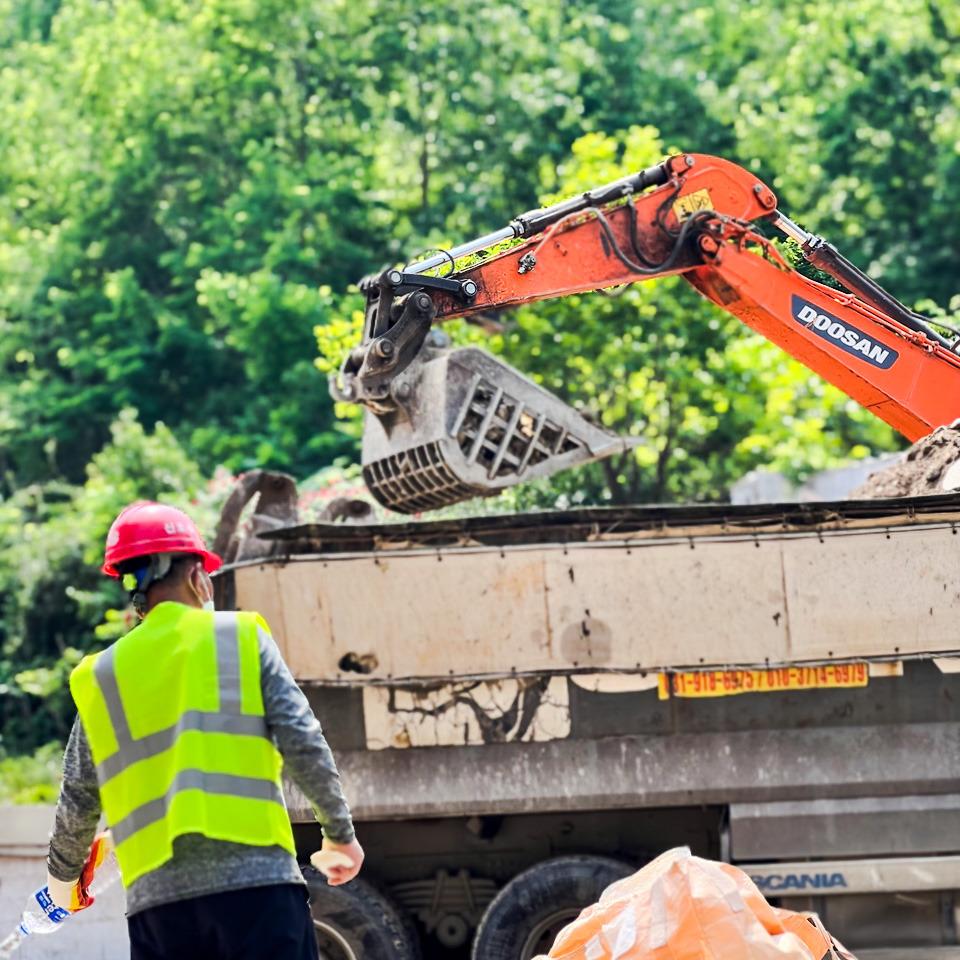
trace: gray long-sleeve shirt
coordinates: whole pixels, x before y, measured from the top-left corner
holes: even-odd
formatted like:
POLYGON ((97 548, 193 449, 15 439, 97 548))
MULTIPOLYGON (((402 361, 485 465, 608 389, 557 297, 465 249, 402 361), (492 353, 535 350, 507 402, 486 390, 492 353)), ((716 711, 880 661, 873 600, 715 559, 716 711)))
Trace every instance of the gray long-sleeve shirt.
MULTIPOLYGON (((260 629, 259 640, 262 691, 266 722, 271 736, 284 759, 284 768, 310 801, 325 836, 336 843, 349 843, 354 837, 352 821, 342 790, 334 759, 317 720, 283 660, 271 635, 260 629)), ((165 903, 228 890, 279 883, 304 883, 296 860, 280 846, 259 847, 211 839, 196 833, 175 838, 172 859, 134 882, 127 890, 127 915, 165 903)), ((63 779, 47 863, 52 877, 70 882, 79 875, 101 816, 99 788, 89 745, 78 716, 71 731, 64 758, 63 779)))

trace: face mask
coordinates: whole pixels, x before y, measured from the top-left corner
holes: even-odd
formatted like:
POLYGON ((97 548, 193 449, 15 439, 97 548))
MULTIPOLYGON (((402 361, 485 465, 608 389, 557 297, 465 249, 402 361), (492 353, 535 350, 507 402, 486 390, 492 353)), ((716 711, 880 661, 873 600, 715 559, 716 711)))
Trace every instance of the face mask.
POLYGON ((204 574, 204 579, 209 592, 209 599, 205 601, 202 606, 203 610, 209 612, 214 612, 215 608, 214 590, 212 581, 208 574, 204 574))

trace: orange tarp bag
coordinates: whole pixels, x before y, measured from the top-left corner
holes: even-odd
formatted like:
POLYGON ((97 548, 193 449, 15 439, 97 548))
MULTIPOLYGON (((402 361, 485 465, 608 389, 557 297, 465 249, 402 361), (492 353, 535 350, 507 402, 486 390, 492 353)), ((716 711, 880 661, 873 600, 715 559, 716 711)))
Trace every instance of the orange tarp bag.
POLYGON ((635 874, 606 888, 598 903, 585 909, 578 918, 561 931, 548 955, 551 960, 821 960, 832 948, 831 940, 815 918, 770 906, 747 875, 733 866, 692 856, 688 848, 676 848, 661 855, 635 874))

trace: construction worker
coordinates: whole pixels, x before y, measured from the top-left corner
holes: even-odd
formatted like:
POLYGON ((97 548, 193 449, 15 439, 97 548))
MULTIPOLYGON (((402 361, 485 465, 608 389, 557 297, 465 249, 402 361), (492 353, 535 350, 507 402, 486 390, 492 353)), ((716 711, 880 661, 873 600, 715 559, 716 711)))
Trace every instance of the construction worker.
POLYGON ((263 619, 256 613, 214 613, 211 574, 222 560, 208 550, 192 520, 178 508, 141 501, 126 508, 114 521, 107 539, 103 572, 124 578, 141 623, 105 651, 85 658, 73 672, 69 684, 79 712, 66 748, 62 785, 48 857, 48 884, 52 900, 63 908, 82 900, 77 880, 102 812, 111 831, 126 892, 132 959, 317 960, 318 948, 280 783, 281 762, 313 805, 324 834, 323 850, 339 852, 341 865, 328 868, 328 882, 337 885, 355 878, 363 859, 332 755, 314 715, 285 665, 263 619))

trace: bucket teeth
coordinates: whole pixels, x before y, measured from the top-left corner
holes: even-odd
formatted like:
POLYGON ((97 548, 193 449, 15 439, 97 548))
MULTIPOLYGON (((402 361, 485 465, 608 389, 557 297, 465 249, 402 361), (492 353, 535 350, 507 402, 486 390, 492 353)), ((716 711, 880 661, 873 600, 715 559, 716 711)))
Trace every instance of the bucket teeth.
POLYGON ((383 416, 368 412, 363 444, 363 473, 367 486, 378 501, 392 510, 409 513, 434 509, 474 497, 492 495, 509 486, 623 451, 628 443, 587 421, 561 400, 532 382, 512 367, 477 348, 459 348, 416 361, 394 384, 393 395, 402 398, 397 412, 383 416))

